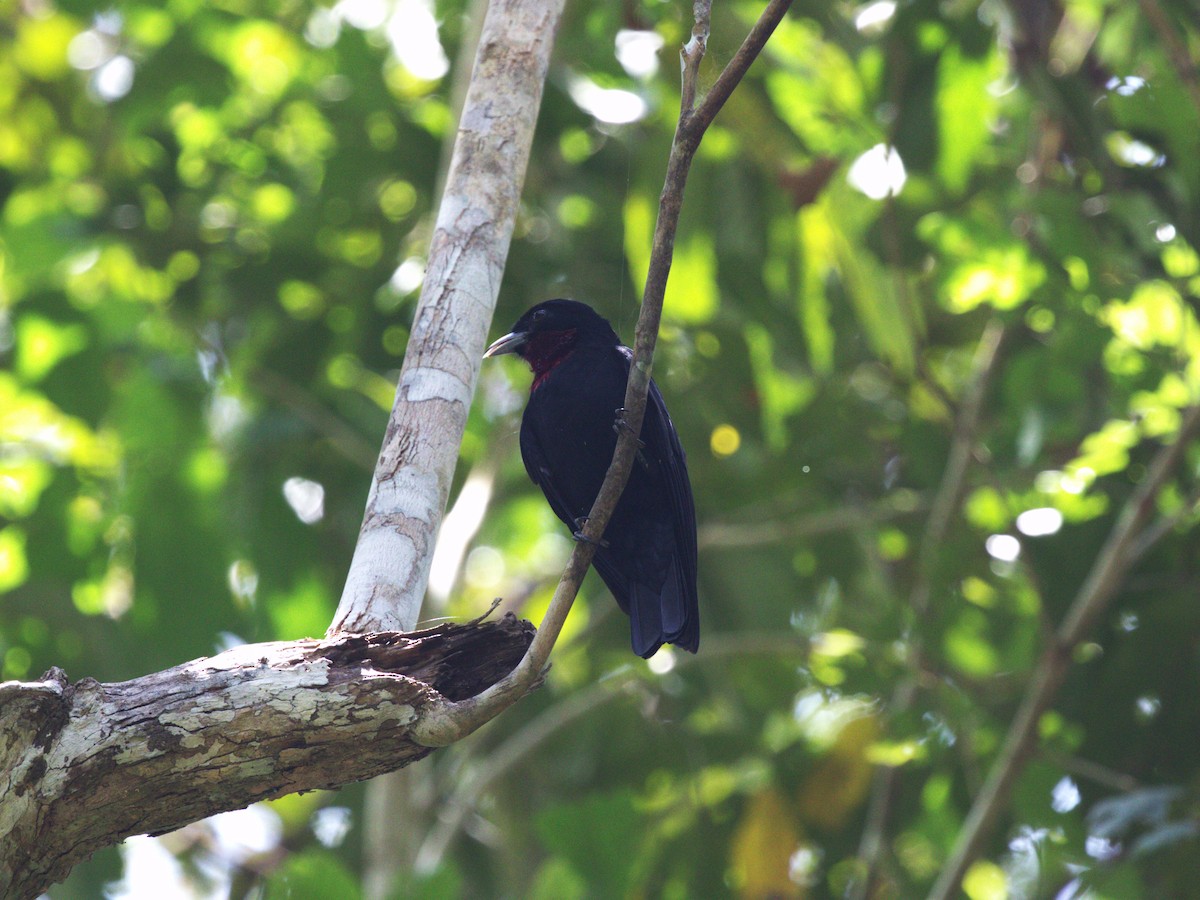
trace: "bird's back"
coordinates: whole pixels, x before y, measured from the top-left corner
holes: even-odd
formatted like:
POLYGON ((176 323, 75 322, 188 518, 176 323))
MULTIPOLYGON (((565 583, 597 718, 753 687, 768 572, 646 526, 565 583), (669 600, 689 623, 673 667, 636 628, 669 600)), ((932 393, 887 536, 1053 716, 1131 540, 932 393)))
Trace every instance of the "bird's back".
MULTIPOLYGON (((663 642, 671 642, 694 652, 698 646, 699 620, 696 586, 695 519, 685 457, 656 386, 652 384, 641 435, 642 444, 625 490, 603 537, 607 544, 598 549, 594 564, 623 610, 630 615, 634 651, 645 657, 653 654, 663 642)), ((574 530, 576 521, 589 513, 612 458, 616 441, 614 423, 624 398, 629 362, 624 348, 584 346, 575 349, 540 380, 533 391, 521 424, 522 457, 531 478, 542 488, 555 513, 574 530)))

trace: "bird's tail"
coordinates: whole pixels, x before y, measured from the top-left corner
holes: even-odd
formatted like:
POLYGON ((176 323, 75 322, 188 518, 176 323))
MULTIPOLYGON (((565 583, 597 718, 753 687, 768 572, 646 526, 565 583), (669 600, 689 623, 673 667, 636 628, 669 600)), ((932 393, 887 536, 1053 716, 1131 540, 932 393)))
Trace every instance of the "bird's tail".
POLYGON ((690 652, 697 652, 699 640, 699 619, 698 608, 681 573, 678 559, 675 559, 660 590, 637 584, 630 585, 628 611, 631 623, 631 641, 634 652, 646 659, 652 656, 663 643, 671 643, 690 652))

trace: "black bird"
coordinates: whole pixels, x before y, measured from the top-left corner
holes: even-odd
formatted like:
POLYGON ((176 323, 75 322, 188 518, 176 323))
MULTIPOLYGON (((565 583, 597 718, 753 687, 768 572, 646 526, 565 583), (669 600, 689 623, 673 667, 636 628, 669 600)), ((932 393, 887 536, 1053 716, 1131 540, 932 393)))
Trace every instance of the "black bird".
MULTIPOLYGON (((519 435, 522 457, 530 478, 541 488, 555 514, 576 533, 596 498, 613 455, 632 355, 607 321, 584 303, 556 298, 533 307, 516 322, 511 332, 491 344, 484 358, 514 352, 530 363, 534 376, 519 435)), ((640 438, 642 442, 628 482, 594 557, 594 565, 622 609, 630 616, 633 652, 648 659, 666 642, 695 653, 699 642, 699 615, 696 584, 697 564, 696 521, 685 455, 657 386, 651 381, 640 438)))

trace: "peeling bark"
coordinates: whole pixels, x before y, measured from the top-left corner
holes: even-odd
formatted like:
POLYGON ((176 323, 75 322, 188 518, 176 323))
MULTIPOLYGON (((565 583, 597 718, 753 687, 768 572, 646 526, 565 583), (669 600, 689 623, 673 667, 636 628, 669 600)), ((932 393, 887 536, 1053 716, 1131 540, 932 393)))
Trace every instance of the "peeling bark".
POLYGON ((0 683, 0 897, 35 897, 95 851, 133 834, 167 832, 206 816, 297 791, 332 788, 393 770, 426 756, 431 749, 414 742, 411 731, 442 698, 462 700, 481 691, 508 673, 524 654, 534 629, 510 616, 496 623, 448 624, 410 634, 384 633, 248 645, 126 682, 106 684, 87 678, 71 684, 60 669, 51 669, 39 683, 0 683))

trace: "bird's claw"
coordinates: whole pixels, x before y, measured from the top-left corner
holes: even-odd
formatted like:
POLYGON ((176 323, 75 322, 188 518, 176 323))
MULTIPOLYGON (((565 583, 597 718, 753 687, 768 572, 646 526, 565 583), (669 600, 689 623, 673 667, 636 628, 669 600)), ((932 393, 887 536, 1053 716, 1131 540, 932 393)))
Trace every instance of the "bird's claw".
POLYGON ((577 531, 573 533, 573 538, 578 542, 591 544, 599 548, 607 548, 609 545, 608 541, 603 539, 594 540, 588 537, 581 531, 577 531))
POLYGON ((594 539, 590 538, 584 534, 583 529, 588 520, 588 516, 580 516, 575 521, 576 529, 573 533, 573 538, 578 542, 591 544, 599 548, 606 548, 609 546, 607 541, 603 539, 594 539))
MULTIPOLYGON (((632 433, 633 429, 625 418, 625 408, 621 407, 614 411, 616 416, 613 426, 614 431, 619 435, 623 431, 632 433)), ((639 449, 643 449, 646 445, 639 437, 637 441, 639 449)))

